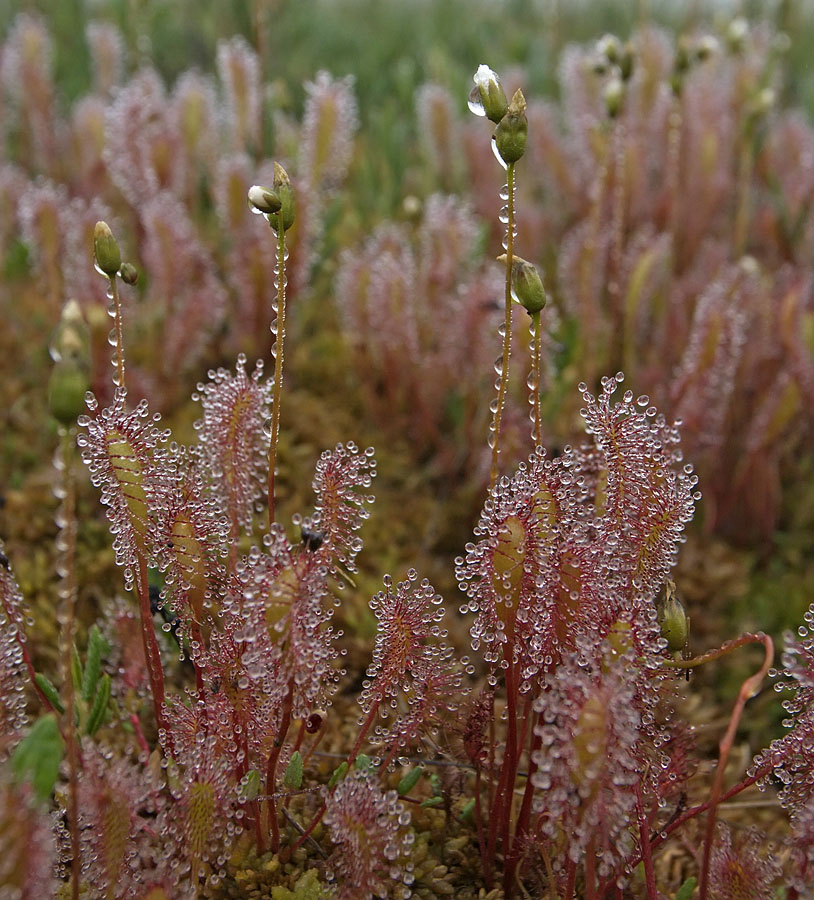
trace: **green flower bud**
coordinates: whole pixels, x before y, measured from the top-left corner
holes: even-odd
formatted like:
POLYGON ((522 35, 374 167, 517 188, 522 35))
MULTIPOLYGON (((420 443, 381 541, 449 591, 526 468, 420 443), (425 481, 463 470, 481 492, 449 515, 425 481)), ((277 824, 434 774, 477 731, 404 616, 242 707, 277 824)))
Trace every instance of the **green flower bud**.
POLYGON ((761 116, 765 114, 774 106, 776 99, 776 95, 774 90, 770 88, 763 88, 755 95, 750 104, 752 113, 757 116, 761 116))
POLYGON ((618 64, 622 51, 622 46, 619 38, 611 34, 606 34, 598 40, 596 47, 596 51, 599 56, 605 58, 610 64, 618 64))
POLYGON ((120 268, 120 276, 123 282, 129 285, 135 285, 138 281, 138 272, 135 266, 128 262, 123 262, 120 268))
POLYGON ((475 85, 469 96, 468 104, 471 111, 477 115, 486 117, 497 125, 506 114, 508 109, 508 104, 505 92, 496 73, 485 65, 480 65, 473 78, 475 85))
POLYGON ((658 620, 662 636, 667 642, 667 649, 671 652, 681 651, 687 643, 689 635, 689 619, 680 600, 670 593, 658 613, 658 620))
POLYGON ((76 300, 72 299, 67 301, 62 310, 60 321, 54 332, 49 348, 50 354, 55 363, 64 360, 70 360, 89 369, 91 364, 90 343, 90 335, 80 307, 76 300))
POLYGON ((704 62, 719 52, 720 46, 719 42, 713 35, 705 35, 699 39, 696 49, 696 56, 699 62, 704 62))
POLYGON ((742 17, 737 17, 730 22, 725 34, 725 39, 729 50, 734 54, 738 54, 743 50, 749 31, 749 26, 747 20, 742 17))
POLYGON ((48 396, 50 412, 61 425, 73 425, 78 417, 86 411, 85 396, 90 387, 90 381, 86 369, 75 361, 70 359, 63 359, 55 364, 49 381, 48 396))
POLYGON ((681 39, 678 44, 676 51, 676 55, 674 60, 673 69, 674 74, 683 75, 689 70, 692 60, 689 44, 686 39, 681 39))
POLYGON ((277 193, 272 189, 258 185, 254 185, 249 189, 247 199, 252 212, 259 214, 269 215, 276 214, 281 209, 281 200, 277 193))
MULTIPOLYGON (((292 226, 295 220, 295 203, 294 192, 289 177, 284 169, 279 163, 275 162, 274 167, 273 192, 279 198, 280 204, 278 211, 282 212, 283 228, 286 232, 292 226)), ((276 230, 279 219, 274 215, 270 220, 270 224, 276 230)))
POLYGON ((98 221, 94 229, 94 253, 96 264, 99 270, 109 278, 115 277, 121 265, 121 256, 119 248, 110 228, 104 221, 98 221))
POLYGON ((77 300, 69 300, 63 308, 59 324, 55 331, 49 347, 50 354, 55 363, 49 380, 48 393, 50 412, 62 425, 72 425, 85 410, 85 395, 90 387, 91 354, 90 345, 90 334, 77 300))
POLYGON ((518 161, 524 154, 527 142, 528 128, 526 113, 526 102, 522 92, 519 88, 508 107, 507 113, 499 122, 494 134, 495 145, 498 153, 505 163, 512 164, 518 161))
POLYGON ((614 76, 606 84, 603 93, 603 97, 608 116, 612 119, 616 118, 620 113, 624 104, 625 92, 625 87, 621 78, 614 76))
MULTIPOLYGON (((515 255, 512 260, 511 283, 512 296, 515 301, 524 307, 531 316, 538 313, 546 306, 547 298, 542 281, 536 266, 521 257, 515 255)), ((505 263, 507 256, 503 254, 497 260, 505 263)))

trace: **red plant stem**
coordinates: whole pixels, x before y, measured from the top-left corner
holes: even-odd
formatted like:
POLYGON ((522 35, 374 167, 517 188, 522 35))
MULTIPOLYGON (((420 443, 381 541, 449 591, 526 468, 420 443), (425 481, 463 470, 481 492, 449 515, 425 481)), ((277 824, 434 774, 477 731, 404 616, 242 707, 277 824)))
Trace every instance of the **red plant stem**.
MULTIPOLYGON (((774 755, 755 770, 752 775, 746 777, 725 792, 716 797, 712 791, 708 800, 687 810, 663 828, 650 841, 651 850, 658 848, 674 832, 688 821, 730 799, 768 775, 782 760, 785 756, 794 750, 790 745, 781 756, 774 755)), ((769 637, 760 633, 743 635, 732 643, 690 660, 666 660, 665 664, 672 667, 694 667, 704 662, 724 655, 737 647, 756 642, 764 644, 767 654, 771 652, 773 657, 773 643, 769 637)), ((764 664, 759 672, 747 679, 742 687, 732 715, 740 717, 744 706, 740 701, 745 687, 751 682, 759 683, 772 663, 764 664)), ((601 896, 612 886, 615 875, 604 883, 601 896)), ((643 860, 640 854, 629 863, 629 868, 634 868, 643 860)), ((737 723, 732 730, 731 721, 727 736, 731 729, 733 738, 737 723)), ((716 781, 721 767, 719 757, 719 765, 716 774, 716 781)), ((726 750, 727 756, 731 748, 731 742, 726 750)), ((721 754, 726 736, 721 742, 721 754)))
MULTIPOLYGON (((659 831, 656 835, 651 837, 650 842, 651 851, 665 843, 669 836, 691 819, 707 811, 711 805, 711 799, 687 810, 659 831)), ((753 785, 762 778, 769 774, 776 765, 781 761, 783 757, 774 756, 771 761, 766 762, 755 771, 752 775, 748 776, 721 795, 718 799, 718 805, 725 802, 753 785)), ((605 881, 600 892, 600 896, 604 896, 611 887, 616 877, 615 875, 605 881)), ((633 869, 643 861, 640 854, 629 863, 629 868, 633 869)))
POLYGON ((325 734, 326 729, 323 726, 315 736, 303 759, 304 766, 306 766, 325 734))
POLYGON ((369 712, 362 726, 354 746, 349 755, 347 761, 348 767, 352 766, 356 758, 364 740, 377 714, 381 702, 381 698, 377 698, 373 703, 369 712))
POLYGON ((488 854, 486 840, 483 827, 483 813, 481 799, 481 790, 482 772, 480 766, 476 769, 475 790, 475 806, 476 822, 484 879, 487 886, 490 886, 492 882, 491 863, 491 858, 488 854))
MULTIPOLYGON (((538 766, 533 755, 541 746, 541 737, 532 730, 530 739, 528 773, 520 810, 517 820, 513 842, 510 852, 506 856, 506 871, 504 879, 504 892, 508 894, 508 890, 513 881, 520 848, 529 830, 534 788, 532 779, 538 766)), ((532 718, 533 701, 529 696, 524 711, 524 729, 526 722, 532 718)))
POLYGON ((266 780, 266 792, 268 796, 268 826, 272 836, 271 849, 275 854, 279 852, 279 830, 275 794, 276 769, 282 749, 291 721, 293 702, 294 683, 291 678, 283 705, 281 723, 277 734, 274 739, 273 747, 268 760, 266 780))
POLYGON ((772 664, 774 656, 773 640, 766 634, 749 635, 752 641, 762 643, 765 651, 763 664, 758 671, 743 682, 730 718, 729 725, 720 743, 719 759, 711 792, 705 834, 702 863, 699 885, 699 900, 707 900, 710 861, 714 835, 716 812, 722 791, 726 764, 735 739, 737 728, 746 702, 758 692, 760 685, 772 664))
POLYGON ((566 867, 566 882, 564 894, 564 900, 573 900, 575 890, 576 872, 576 863, 569 858, 566 867))
POLYGON ((129 720, 134 730, 136 740, 142 752, 149 756, 150 750, 139 721, 138 716, 134 713, 129 714, 129 720))
POLYGON ((649 825, 642 806, 641 790, 637 794, 637 814, 639 827, 642 858, 644 865, 647 896, 648 900, 658 900, 658 894, 656 886, 655 875, 652 857, 649 834, 649 825))
POLYGON ((136 581, 136 590, 139 603, 143 643, 153 699, 157 727, 166 734, 166 745, 170 756, 174 752, 172 736, 165 720, 164 711, 165 698, 163 670, 150 607, 146 560, 140 552, 138 558, 138 577, 136 581))
POLYGON ((500 802, 502 803, 502 847, 504 855, 508 853, 510 844, 511 816, 514 798, 514 791, 521 747, 518 743, 517 726, 517 704, 518 694, 516 665, 513 659, 513 647, 509 647, 509 664, 506 675, 508 730, 502 770, 504 789, 500 802))
POLYGON ((596 869, 596 839, 593 835, 588 843, 585 853, 585 900, 596 900, 597 896, 596 869))
POLYGON ((292 752, 295 752, 299 750, 301 746, 306 732, 305 729, 305 720, 302 720, 300 725, 295 743, 292 749, 292 752))

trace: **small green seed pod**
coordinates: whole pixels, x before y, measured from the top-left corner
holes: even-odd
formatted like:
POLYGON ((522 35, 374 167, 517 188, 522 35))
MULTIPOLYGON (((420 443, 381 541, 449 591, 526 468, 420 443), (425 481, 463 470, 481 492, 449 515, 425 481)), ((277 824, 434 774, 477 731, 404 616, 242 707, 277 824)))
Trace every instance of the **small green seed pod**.
POLYGON ((526 115, 526 102, 522 91, 518 89, 514 95, 505 116, 499 122, 494 134, 496 148, 502 159, 508 164, 512 164, 518 161, 524 154, 527 142, 528 128, 528 123, 526 115))
POLYGON ((689 619, 680 600, 671 594, 666 600, 663 607, 657 615, 662 637, 667 641, 667 649, 671 652, 677 652, 683 650, 689 637, 689 619))
POLYGON ((69 426, 74 424, 77 418, 86 411, 85 396, 90 387, 90 381, 86 369, 71 359, 64 359, 55 364, 50 377, 48 387, 48 396, 49 408, 52 415, 61 425, 69 426))
MULTIPOLYGON (((547 298, 543 284, 536 266, 521 257, 514 255, 512 261, 511 283, 513 299, 525 308, 530 315, 540 312, 546 304, 547 298)), ((507 260, 506 254, 502 254, 496 260, 503 263, 507 260)))
POLYGON ((512 267, 512 292, 514 297, 527 311, 531 315, 540 312, 546 304, 546 294, 541 278, 537 269, 534 265, 519 257, 514 257, 512 267))
POLYGON ((120 268, 120 276, 123 282, 129 285, 133 285, 137 284, 139 275, 135 266, 128 262, 123 262, 120 268))
POLYGON ((94 254, 97 266, 101 272, 110 278, 115 277, 121 265, 121 254, 117 243, 109 226, 103 221, 98 221, 94 229, 94 254))

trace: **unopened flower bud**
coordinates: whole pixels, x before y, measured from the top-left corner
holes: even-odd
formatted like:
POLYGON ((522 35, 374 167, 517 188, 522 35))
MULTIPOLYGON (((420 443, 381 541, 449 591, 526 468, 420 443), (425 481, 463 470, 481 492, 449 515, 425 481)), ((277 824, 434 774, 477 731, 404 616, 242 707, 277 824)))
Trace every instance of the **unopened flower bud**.
POLYGON ((248 203, 253 212, 268 215, 275 214, 281 209, 281 200, 277 193, 272 189, 258 185, 253 185, 248 192, 248 203))
POLYGON ((48 392, 49 409, 54 418, 62 425, 72 425, 86 410, 85 396, 90 387, 90 381, 87 369, 76 360, 69 358, 65 358, 55 364, 49 381, 48 392))
POLYGON ((699 39, 696 49, 696 57, 700 62, 704 62, 719 52, 720 46, 719 41, 713 35, 705 35, 699 39))
POLYGON ((598 76, 604 76, 609 71, 609 65, 605 57, 597 55, 591 59, 590 63, 591 71, 598 76))
POLYGON ((743 49, 749 30, 749 26, 747 20, 742 17, 737 17, 730 22, 725 35, 727 45, 730 51, 735 54, 740 53, 743 49))
POLYGON ((670 593, 665 601, 663 607, 659 610, 658 619, 661 635, 667 641, 667 649, 671 652, 681 651, 687 643, 689 635, 689 619, 680 600, 670 593))
POLYGON ((596 46, 596 50, 598 54, 606 59, 609 63, 614 64, 618 63, 622 50, 622 46, 619 38, 612 34, 606 34, 599 39, 596 46))
POLYGON ((603 97, 608 116, 612 119, 616 118, 620 113, 623 106, 625 94, 625 89, 624 84, 621 78, 614 76, 606 83, 603 93, 603 97))
MULTIPOLYGON (((295 201, 293 188, 288 175, 285 170, 279 163, 274 162, 273 193, 279 198, 280 204, 278 211, 282 213, 283 228, 286 232, 293 224, 295 220, 295 201)), ((276 216, 269 220, 271 224, 276 231, 277 220, 276 216)))
POLYGON ((51 358, 56 362, 69 359, 90 368, 90 338, 88 328, 79 305, 75 298, 66 302, 62 311, 60 321, 55 331, 49 347, 51 358))
POLYGON ((526 102, 522 92, 519 88, 514 95, 505 116, 499 121, 494 134, 495 145, 498 153, 505 163, 512 164, 518 161, 523 156, 526 147, 528 131, 528 123, 526 115, 526 102))
POLYGON ((769 111, 775 103, 776 95, 774 90, 770 88, 763 88, 754 97, 751 104, 752 111, 755 116, 759 116, 763 115, 769 111))
MULTIPOLYGON (((512 298, 525 308, 529 314, 533 315, 540 312, 546 304, 547 299, 544 287, 536 266, 519 256, 513 256, 512 262, 511 281, 512 298)), ((505 262, 508 257, 504 254, 498 257, 498 261, 505 262)))
POLYGON ((121 256, 119 248, 110 228, 104 221, 98 221, 94 229, 94 254, 97 265, 100 271, 111 279, 116 275, 121 265, 121 256))
POLYGON ((485 116, 494 123, 498 124, 508 111, 508 104, 505 92, 496 73, 485 65, 480 65, 473 78, 475 85, 469 96, 469 109, 478 116, 485 116))
POLYGON ((686 39, 680 39, 676 49, 676 53, 673 65, 673 73, 683 75, 689 70, 692 59, 690 48, 686 39))
POLYGON ((135 266, 128 262, 123 262, 120 268, 120 276, 123 282, 129 285, 135 285, 138 281, 138 272, 135 266))

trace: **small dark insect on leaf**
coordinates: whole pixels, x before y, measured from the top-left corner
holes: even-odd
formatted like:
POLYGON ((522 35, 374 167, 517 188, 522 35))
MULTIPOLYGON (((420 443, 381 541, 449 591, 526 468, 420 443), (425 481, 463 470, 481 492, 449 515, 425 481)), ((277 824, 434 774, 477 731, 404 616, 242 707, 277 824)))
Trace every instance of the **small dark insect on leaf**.
POLYGON ((213 694, 217 694, 219 692, 221 685, 221 679, 217 676, 212 679, 210 687, 213 694))
POLYGON ((303 527, 301 530, 301 535, 302 541, 306 549, 312 552, 316 552, 320 547, 324 540, 324 535, 321 531, 313 530, 303 527))
POLYGON ((0 550, 0 563, 7 571, 10 567, 10 562, 7 556, 0 550))

